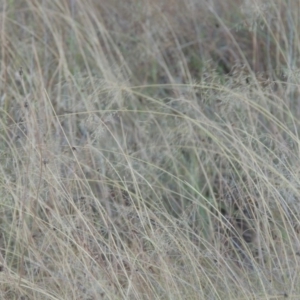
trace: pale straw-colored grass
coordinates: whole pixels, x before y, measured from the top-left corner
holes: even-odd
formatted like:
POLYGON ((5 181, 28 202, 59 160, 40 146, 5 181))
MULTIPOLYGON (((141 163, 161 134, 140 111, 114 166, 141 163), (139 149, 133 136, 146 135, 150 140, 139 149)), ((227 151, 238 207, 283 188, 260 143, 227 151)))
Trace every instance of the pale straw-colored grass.
POLYGON ((254 2, 226 0, 200 4, 196 1, 75 1, 4 1, 0 5, 1 16, 0 159, 0 299, 284 299, 300 299, 299 190, 299 80, 297 73, 299 50, 297 3, 280 1, 254 2))

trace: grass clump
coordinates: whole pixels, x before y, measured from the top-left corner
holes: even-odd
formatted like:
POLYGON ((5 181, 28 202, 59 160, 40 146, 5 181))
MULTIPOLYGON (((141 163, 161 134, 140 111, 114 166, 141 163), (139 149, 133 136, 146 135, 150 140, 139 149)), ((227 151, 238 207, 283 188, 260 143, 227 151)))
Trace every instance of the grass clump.
POLYGON ((299 229, 299 81, 298 74, 299 40, 298 3, 281 1, 215 1, 213 5, 173 0, 155 1, 84 1, 5 1, 1 4, 0 143, 0 299, 266 299, 299 298, 299 229))

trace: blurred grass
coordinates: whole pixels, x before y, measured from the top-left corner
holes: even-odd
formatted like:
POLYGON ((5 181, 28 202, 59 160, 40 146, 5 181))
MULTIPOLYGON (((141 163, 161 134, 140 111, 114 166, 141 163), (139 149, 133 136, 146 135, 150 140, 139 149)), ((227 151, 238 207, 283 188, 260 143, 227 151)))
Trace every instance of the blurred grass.
POLYGON ((0 91, 0 299, 268 299, 299 298, 299 114, 299 20, 299 3, 295 1, 242 1, 233 0, 204 2, 171 0, 155 1, 43 1, 23 0, 18 2, 4 0, 0 5, 1 16, 0 91))

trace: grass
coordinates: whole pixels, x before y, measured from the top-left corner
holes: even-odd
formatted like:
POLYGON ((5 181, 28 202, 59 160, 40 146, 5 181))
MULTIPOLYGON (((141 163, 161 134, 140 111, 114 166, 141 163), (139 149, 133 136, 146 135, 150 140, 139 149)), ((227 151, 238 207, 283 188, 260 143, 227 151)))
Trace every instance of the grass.
POLYGON ((295 1, 217 1, 213 5, 191 0, 127 1, 9 1, 1 3, 0 148, 0 299, 298 299, 300 295, 299 265, 300 261, 299 172, 299 39, 299 4, 295 1))

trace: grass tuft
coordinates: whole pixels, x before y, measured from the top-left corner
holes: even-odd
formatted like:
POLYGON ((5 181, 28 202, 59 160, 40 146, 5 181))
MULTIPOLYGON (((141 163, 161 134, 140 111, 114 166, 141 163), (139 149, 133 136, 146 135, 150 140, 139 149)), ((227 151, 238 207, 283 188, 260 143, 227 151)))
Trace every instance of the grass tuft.
POLYGON ((300 280, 299 133, 299 4, 295 1, 215 1, 211 3, 173 0, 153 1, 39 1, 26 0, 22 1, 4 1, 0 6, 0 65, 0 299, 299 299, 300 280))

